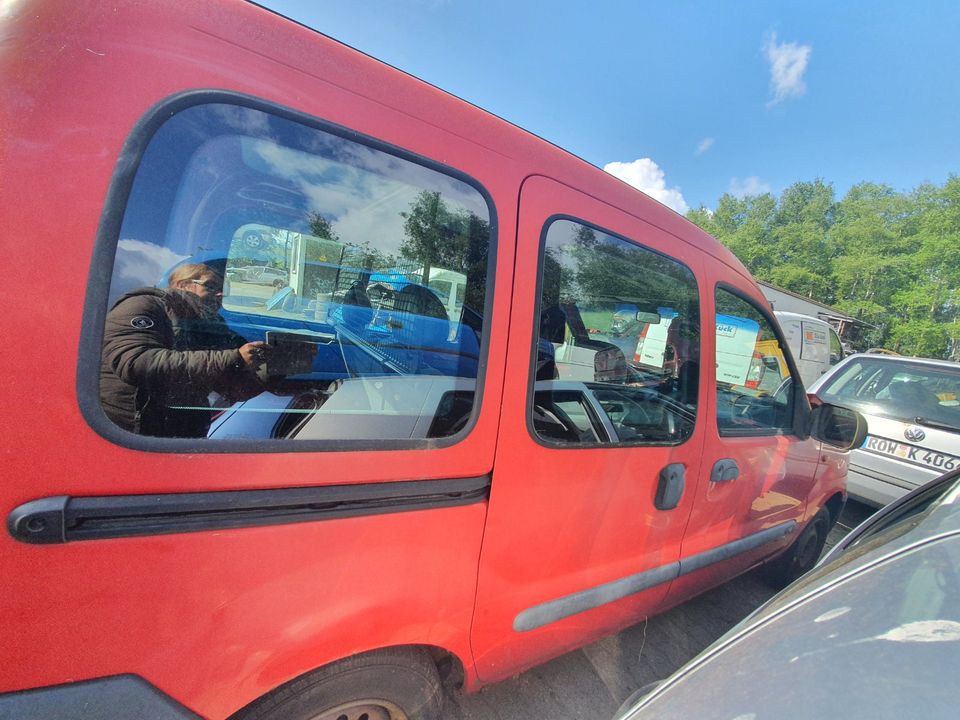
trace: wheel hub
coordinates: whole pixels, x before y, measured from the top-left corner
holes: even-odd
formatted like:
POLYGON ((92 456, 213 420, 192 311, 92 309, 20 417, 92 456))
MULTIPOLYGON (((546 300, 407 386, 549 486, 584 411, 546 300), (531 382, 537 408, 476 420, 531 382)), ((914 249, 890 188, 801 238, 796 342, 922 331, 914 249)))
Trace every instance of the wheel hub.
POLYGON ((394 704, 381 700, 364 699, 346 703, 322 712, 310 720, 408 720, 407 714, 394 704))

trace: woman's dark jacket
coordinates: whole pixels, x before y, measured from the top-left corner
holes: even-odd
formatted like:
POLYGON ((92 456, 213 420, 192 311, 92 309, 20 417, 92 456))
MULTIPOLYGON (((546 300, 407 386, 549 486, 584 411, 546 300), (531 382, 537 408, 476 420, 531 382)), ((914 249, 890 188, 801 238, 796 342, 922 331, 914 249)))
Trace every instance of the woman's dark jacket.
POLYGON ((143 288, 122 296, 106 316, 100 383, 101 402, 106 415, 120 427, 139 434, 164 437, 206 437, 212 417, 208 396, 214 391, 231 399, 253 396, 259 389, 254 375, 245 369, 238 348, 248 341, 231 331, 221 317, 209 314, 198 296, 183 291, 143 288))

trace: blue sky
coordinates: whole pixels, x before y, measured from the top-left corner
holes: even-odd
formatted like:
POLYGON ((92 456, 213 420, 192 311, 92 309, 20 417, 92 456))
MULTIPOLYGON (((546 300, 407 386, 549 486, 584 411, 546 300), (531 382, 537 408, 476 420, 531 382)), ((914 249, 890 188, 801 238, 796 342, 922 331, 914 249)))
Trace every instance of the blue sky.
POLYGON ((589 3, 494 0, 261 0, 267 6, 486 109, 618 175, 679 211, 702 205, 713 209, 722 193, 780 192, 792 183, 819 177, 833 184, 838 197, 860 181, 884 183, 905 192, 924 182, 941 183, 960 170, 960 6, 956 0, 763 2, 595 1, 589 3))

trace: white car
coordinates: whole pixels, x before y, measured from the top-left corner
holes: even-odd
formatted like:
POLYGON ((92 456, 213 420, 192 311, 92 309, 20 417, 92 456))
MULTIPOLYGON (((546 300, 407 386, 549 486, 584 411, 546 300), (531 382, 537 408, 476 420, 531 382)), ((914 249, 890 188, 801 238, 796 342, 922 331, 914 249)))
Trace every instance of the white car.
POLYGON ((826 402, 858 410, 868 421, 868 434, 862 446, 851 452, 848 476, 848 491, 852 497, 877 506, 885 505, 944 472, 960 467, 960 364, 955 362, 873 354, 850 355, 811 386, 810 391, 826 402))
POLYGON ((267 285, 271 285, 278 280, 288 283, 288 274, 286 270, 281 269, 268 266, 250 266, 242 269, 241 279, 246 282, 267 285))

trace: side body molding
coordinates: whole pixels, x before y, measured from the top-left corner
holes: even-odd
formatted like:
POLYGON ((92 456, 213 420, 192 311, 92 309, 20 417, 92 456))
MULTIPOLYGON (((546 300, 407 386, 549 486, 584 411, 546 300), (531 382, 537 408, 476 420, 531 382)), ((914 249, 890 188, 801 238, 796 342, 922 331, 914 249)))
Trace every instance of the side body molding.
POLYGON ((534 630, 578 613, 602 606, 702 569, 781 538, 794 531, 797 525, 796 521, 790 520, 759 532, 696 555, 640 573, 590 588, 525 609, 516 616, 513 623, 513 631, 520 632, 534 630))

